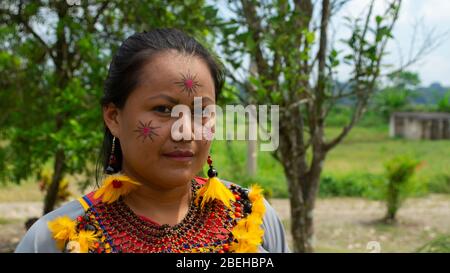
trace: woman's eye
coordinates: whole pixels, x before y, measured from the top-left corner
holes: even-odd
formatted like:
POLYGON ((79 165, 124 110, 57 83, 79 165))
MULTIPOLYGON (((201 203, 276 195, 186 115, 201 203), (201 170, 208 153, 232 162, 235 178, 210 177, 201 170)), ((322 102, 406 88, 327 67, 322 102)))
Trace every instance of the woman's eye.
POLYGON ((169 114, 171 113, 171 109, 169 107, 165 106, 157 106, 153 108, 154 111, 165 114, 169 114))
POLYGON ((196 116, 204 118, 208 118, 209 116, 209 112, 205 109, 200 110, 202 111, 193 111, 193 115, 196 116))

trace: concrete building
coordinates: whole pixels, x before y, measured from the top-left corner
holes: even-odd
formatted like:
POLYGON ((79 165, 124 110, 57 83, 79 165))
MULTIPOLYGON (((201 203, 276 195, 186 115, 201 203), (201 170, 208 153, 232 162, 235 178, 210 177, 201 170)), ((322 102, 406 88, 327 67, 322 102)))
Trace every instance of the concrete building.
POLYGON ((390 118, 390 137, 402 137, 408 139, 450 139, 450 113, 441 113, 411 112, 394 112, 390 118))

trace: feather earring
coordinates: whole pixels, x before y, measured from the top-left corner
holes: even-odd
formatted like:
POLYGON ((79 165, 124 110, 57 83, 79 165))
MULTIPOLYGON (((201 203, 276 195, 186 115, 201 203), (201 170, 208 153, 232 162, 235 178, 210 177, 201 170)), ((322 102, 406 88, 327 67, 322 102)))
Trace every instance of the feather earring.
POLYGON ((212 161, 209 155, 207 162, 209 166, 208 175, 208 180, 198 191, 197 198, 196 196, 195 203, 198 205, 199 200, 202 208, 204 207, 206 203, 211 202, 215 200, 222 202, 226 207, 231 208, 231 204, 230 201, 235 201, 235 197, 229 189, 219 180, 218 176, 218 172, 214 169, 212 165, 212 161))

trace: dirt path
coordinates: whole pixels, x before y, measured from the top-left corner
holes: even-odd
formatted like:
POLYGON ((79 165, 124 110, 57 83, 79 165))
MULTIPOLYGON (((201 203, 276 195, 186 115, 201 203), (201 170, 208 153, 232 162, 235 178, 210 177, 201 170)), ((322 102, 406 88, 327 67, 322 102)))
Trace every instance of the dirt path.
MULTIPOLYGON (((399 212, 398 217, 399 221, 397 225, 390 226, 378 223, 374 220, 382 218, 385 212, 385 206, 380 202, 356 198, 330 198, 318 200, 315 211, 316 241, 316 252, 367 252, 367 244, 372 241, 379 243, 382 252, 411 252, 438 235, 450 232, 450 195, 431 195, 425 198, 418 198, 407 200, 399 212)), ((42 202, 18 202, 16 203, 0 203, 0 252, 11 252, 25 233, 24 226, 25 219, 39 216, 42 211, 42 202)), ((289 215, 290 211, 288 199, 274 199, 270 202, 281 218, 288 232, 288 240, 292 241, 289 232, 289 215)))
MULTIPOLYGON (((441 234, 450 234, 450 195, 431 195, 425 198, 414 198, 406 201, 398 213, 398 223, 394 225, 386 225, 377 221, 385 215, 385 205, 380 202, 357 198, 330 198, 318 200, 315 211, 315 239, 316 251, 321 252, 370 252, 367 248, 369 242, 374 241, 379 244, 382 252, 411 252, 441 234)), ((289 230, 289 205, 287 200, 272 200, 272 204, 287 228, 288 241, 292 241, 289 230)))
POLYGON ((42 210, 42 202, 17 202, 13 203, 0 203, 0 253, 5 252, 12 252, 15 248, 18 243, 25 233, 24 223, 28 218, 37 217, 41 216, 42 210))
POLYGON ((33 217, 38 217, 42 212, 43 206, 42 202, 16 202, 12 203, 0 203, 0 218, 7 219, 23 219, 33 217))

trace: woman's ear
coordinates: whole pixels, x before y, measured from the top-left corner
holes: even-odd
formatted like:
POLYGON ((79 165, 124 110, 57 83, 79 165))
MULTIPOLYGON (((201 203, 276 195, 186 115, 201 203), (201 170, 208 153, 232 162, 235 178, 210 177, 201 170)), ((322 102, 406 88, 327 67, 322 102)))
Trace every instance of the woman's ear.
POLYGON ((120 125, 118 117, 119 113, 119 109, 112 103, 107 104, 109 105, 103 107, 103 115, 104 121, 106 125, 109 129, 113 136, 120 138, 119 134, 120 130, 120 125))

